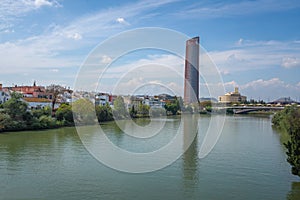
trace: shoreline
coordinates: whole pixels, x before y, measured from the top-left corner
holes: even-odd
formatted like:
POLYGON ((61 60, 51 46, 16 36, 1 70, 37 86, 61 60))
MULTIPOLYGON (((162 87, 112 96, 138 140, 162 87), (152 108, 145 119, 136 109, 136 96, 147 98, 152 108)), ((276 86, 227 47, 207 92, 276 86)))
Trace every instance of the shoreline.
MULTIPOLYGON (((40 129, 30 128, 18 129, 12 130, 8 130, 0 131, 0 134, 6 134, 18 132, 33 131, 39 131, 64 128, 70 127, 74 127, 74 128, 80 124, 76 125, 75 124, 74 122, 73 124, 67 125, 59 125, 51 127, 39 128, 40 129)), ((274 115, 274 113, 266 112, 257 113, 237 114, 226 113, 226 114, 215 113, 205 112, 199 112, 199 116, 204 116, 219 115, 238 116, 244 116, 263 117, 268 117, 272 115, 274 115)), ((114 120, 102 121, 98 122, 99 125, 122 120, 126 120, 130 119, 134 120, 141 119, 147 119, 152 118, 149 116, 144 116, 140 117, 128 118, 114 120)), ((183 115, 194 115, 191 113, 180 113, 182 114, 171 115, 167 115, 167 117, 171 117, 183 115)), ((159 118, 162 116, 157 116, 155 117, 151 117, 154 118, 159 118)), ((83 126, 88 125, 88 124, 83 124, 79 126, 83 126)), ((97 125, 97 123, 93 124, 89 124, 91 125, 97 125)))

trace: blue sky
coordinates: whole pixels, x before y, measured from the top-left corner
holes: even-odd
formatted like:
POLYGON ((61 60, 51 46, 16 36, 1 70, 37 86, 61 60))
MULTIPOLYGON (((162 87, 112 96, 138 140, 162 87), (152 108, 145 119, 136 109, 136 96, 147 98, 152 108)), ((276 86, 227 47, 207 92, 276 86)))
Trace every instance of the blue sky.
MULTIPOLYGON (((246 0, 242 1, 232 0, 225 1, 197 0, 165 0, 157 1, 153 0, 141 1, 102 1, 92 0, 82 1, 60 0, 1 0, 0 15, 0 80, 4 85, 21 84, 27 85, 32 84, 34 79, 39 84, 45 85, 56 83, 72 87, 80 66, 89 53, 100 43, 111 36, 130 29, 146 27, 159 27, 171 29, 181 32, 191 37, 199 35, 201 44, 207 51, 217 66, 222 76, 226 91, 232 91, 234 86, 239 86, 241 93, 255 99, 273 100, 282 96, 288 96, 300 102, 300 2, 296 0, 246 0)), ((137 63, 158 62, 156 61, 169 64, 173 62, 180 67, 182 63, 176 57, 160 53, 156 55, 154 51, 149 51, 149 54, 142 58, 138 56, 129 56, 126 62, 137 63)), ((140 84, 146 81, 138 76, 125 84, 140 84)), ((172 82, 163 84, 169 84, 180 90, 183 84, 172 82)), ((200 96, 208 96, 205 92, 200 96)), ((102 89, 108 91, 109 87, 102 89)), ((105 61, 111 61, 107 57, 105 61)))

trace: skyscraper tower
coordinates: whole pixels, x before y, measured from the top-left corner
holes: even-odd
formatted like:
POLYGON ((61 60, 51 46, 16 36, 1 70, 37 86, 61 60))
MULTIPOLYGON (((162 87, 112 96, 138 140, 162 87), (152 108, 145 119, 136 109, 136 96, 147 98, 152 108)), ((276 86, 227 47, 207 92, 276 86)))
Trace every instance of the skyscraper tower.
POLYGON ((186 41, 186 48, 185 69, 185 74, 184 93, 184 103, 187 104, 198 102, 199 94, 199 37, 195 37, 186 41))

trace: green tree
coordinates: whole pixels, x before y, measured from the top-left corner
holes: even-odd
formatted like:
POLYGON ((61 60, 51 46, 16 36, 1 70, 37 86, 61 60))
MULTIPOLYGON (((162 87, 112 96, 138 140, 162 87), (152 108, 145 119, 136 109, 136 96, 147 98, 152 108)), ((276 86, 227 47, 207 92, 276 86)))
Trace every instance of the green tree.
POLYGON ((55 105, 58 99, 59 95, 59 94, 63 93, 63 91, 67 90, 63 87, 59 85, 51 84, 49 87, 48 85, 46 91, 51 94, 51 98, 52 102, 51 101, 52 116, 54 116, 55 112, 55 105))
POLYGON ((185 111, 185 108, 183 100, 181 96, 179 97, 177 97, 178 102, 179 110, 183 112, 185 111))
POLYGON ((286 155, 288 156, 287 161, 291 164, 292 168, 292 174, 300 176, 300 108, 297 108, 297 106, 289 106, 291 107, 286 107, 284 110, 279 112, 275 114, 272 120, 274 126, 282 131, 283 131, 287 132, 290 136, 290 141, 284 144, 287 149, 286 155))
POLYGON ((46 107, 38 109, 32 109, 31 112, 33 116, 34 117, 38 118, 42 116, 42 115, 51 116, 51 108, 48 106, 46 106, 46 107))
POLYGON ((93 103, 89 100, 83 98, 76 101, 72 104, 72 109, 74 116, 74 121, 75 121, 80 124, 95 124, 95 118, 96 120, 95 111, 95 107, 93 103))
POLYGON ((0 132, 3 131, 11 129, 13 124, 13 120, 11 119, 10 115, 9 115, 5 113, 1 113, 0 111, 0 132))
POLYGON ((124 100, 121 96, 118 96, 114 101, 113 111, 113 115, 115 119, 123 119, 128 117, 129 115, 127 109, 125 105, 124 100))
POLYGON ((56 122, 56 120, 50 116, 42 115, 39 119, 39 124, 40 128, 52 128, 57 127, 56 122))
POLYGON ((113 119, 113 117, 112 110, 109 104, 107 102, 107 104, 103 106, 101 104, 100 106, 96 106, 96 114, 99 122, 110 121, 114 120, 113 119))
POLYGON ((149 112, 150 108, 149 106, 144 104, 140 104, 138 108, 137 113, 140 117, 148 117, 149 116, 149 112))
POLYGON ((200 107, 203 108, 211 108, 212 106, 212 102, 210 101, 202 101, 204 102, 200 102, 200 107))
POLYGON ((28 106, 27 105, 24 101, 21 100, 22 96, 22 94, 14 92, 14 93, 11 94, 11 98, 3 104, 3 105, 5 112, 6 113, 13 119, 18 121, 23 120, 23 118, 25 115, 27 111, 28 106))
POLYGON ((172 115, 176 115, 179 110, 179 107, 177 103, 176 102, 174 103, 167 103, 165 106, 166 111, 172 114, 172 115))
POLYGON ((129 111, 130 116, 131 118, 135 118, 137 115, 137 110, 136 110, 134 105, 133 104, 129 111))
POLYGON ((74 122, 72 108, 72 106, 66 103, 62 103, 64 104, 61 104, 59 108, 57 109, 55 114, 56 118, 58 121, 62 121, 64 123, 61 125, 72 125, 74 122))

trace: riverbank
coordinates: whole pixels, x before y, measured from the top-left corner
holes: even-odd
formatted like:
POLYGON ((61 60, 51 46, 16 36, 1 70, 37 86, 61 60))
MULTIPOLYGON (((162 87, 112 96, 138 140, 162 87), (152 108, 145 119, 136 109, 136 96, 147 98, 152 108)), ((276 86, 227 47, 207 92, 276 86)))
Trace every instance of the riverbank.
POLYGON ((285 148, 286 146, 287 151, 286 153, 288 157, 287 160, 293 168, 291 170, 292 174, 296 175, 300 177, 300 155, 299 151, 300 147, 300 108, 295 105, 293 106, 287 107, 283 110, 275 114, 272 120, 273 126, 281 132, 285 133, 289 135, 288 141, 284 143, 285 148))

